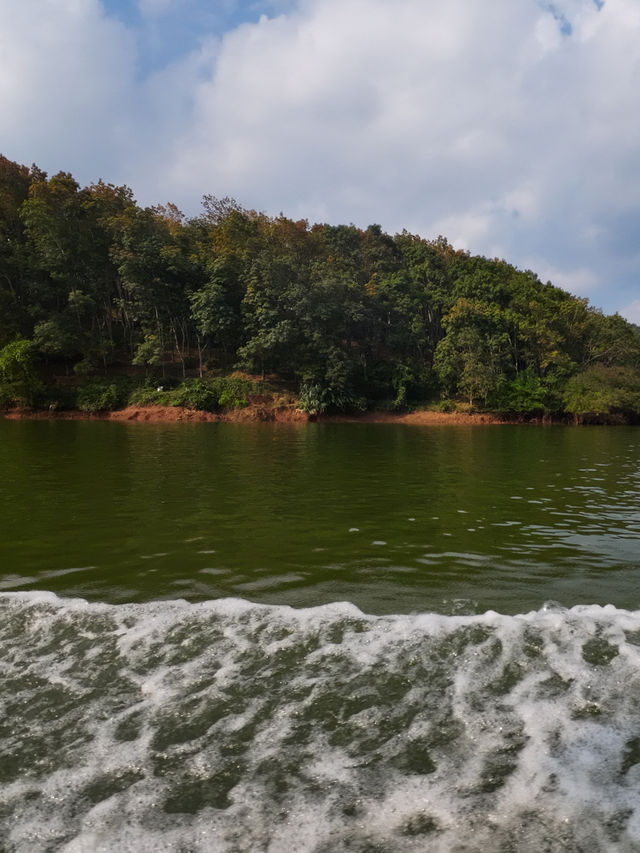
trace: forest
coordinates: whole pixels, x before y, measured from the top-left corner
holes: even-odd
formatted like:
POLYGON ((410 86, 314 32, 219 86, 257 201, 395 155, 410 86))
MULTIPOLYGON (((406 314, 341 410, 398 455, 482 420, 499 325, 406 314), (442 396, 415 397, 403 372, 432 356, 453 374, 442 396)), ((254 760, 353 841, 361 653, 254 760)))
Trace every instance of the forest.
POLYGON ((391 237, 378 226, 313 224, 245 209, 233 199, 204 195, 201 215, 189 219, 173 204, 140 208, 129 188, 101 182, 82 188, 69 172, 49 176, 35 165, 27 167, 0 156, 0 407, 108 409, 123 405, 132 397, 151 400, 158 387, 173 392, 172 402, 214 410, 243 403, 248 376, 277 382, 290 389, 306 412, 356 411, 372 408, 400 411, 427 404, 445 411, 493 411, 515 416, 611 416, 633 421, 640 415, 640 329, 618 315, 606 315, 587 302, 501 259, 488 259, 455 249, 444 236, 428 239, 404 231, 391 237))

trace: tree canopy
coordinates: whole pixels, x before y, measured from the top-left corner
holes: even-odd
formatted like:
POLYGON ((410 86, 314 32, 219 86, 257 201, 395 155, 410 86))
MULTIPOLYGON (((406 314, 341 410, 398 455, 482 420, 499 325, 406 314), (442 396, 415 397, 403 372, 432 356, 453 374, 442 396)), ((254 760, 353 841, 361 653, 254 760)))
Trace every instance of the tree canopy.
POLYGON ((371 404, 399 408, 425 401, 452 401, 515 414, 640 412, 640 329, 617 315, 608 316, 576 297, 503 260, 480 257, 456 249, 443 237, 428 239, 406 232, 390 236, 377 226, 313 224, 245 209, 233 199, 204 195, 202 215, 188 219, 172 204, 141 209, 129 189, 99 182, 83 188, 65 171, 50 178, 36 166, 26 167, 0 157, 0 379, 29 399, 39 380, 62 374, 88 376, 140 370, 156 375, 198 376, 238 368, 263 375, 276 374, 299 388, 310 409, 371 404))

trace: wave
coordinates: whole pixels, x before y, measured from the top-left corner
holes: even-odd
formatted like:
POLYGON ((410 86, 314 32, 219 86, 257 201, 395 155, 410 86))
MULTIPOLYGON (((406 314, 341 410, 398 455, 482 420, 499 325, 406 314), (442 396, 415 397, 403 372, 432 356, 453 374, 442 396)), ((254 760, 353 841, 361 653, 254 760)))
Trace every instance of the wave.
POLYGON ((180 600, 109 606, 32 591, 0 594, 0 717, 6 758, 0 765, 0 834, 8 851, 201 851, 307 851, 635 850, 640 844, 640 736, 637 713, 640 696, 640 613, 590 604, 567 609, 551 603, 527 614, 369 616, 347 602, 300 610, 228 599, 191 604, 180 600))

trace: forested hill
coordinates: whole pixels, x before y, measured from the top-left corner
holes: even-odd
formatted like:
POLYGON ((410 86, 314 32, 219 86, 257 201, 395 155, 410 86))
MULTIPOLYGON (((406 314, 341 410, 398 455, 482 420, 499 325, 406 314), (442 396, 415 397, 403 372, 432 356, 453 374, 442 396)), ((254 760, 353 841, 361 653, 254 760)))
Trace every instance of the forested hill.
POLYGON ((314 224, 245 210, 233 200, 204 196, 202 216, 187 220, 174 205, 139 208, 129 189, 99 182, 82 189, 68 172, 49 177, 35 166, 28 168, 0 156, 0 402, 57 406, 56 388, 108 377, 125 375, 206 378, 239 368, 251 373, 276 374, 295 388, 308 411, 376 405, 400 409, 424 401, 438 401, 441 407, 464 405, 507 412, 640 413, 640 330, 617 315, 607 316, 578 298, 502 260, 479 257, 453 248, 445 238, 427 239, 405 232, 391 237, 376 226, 314 224))

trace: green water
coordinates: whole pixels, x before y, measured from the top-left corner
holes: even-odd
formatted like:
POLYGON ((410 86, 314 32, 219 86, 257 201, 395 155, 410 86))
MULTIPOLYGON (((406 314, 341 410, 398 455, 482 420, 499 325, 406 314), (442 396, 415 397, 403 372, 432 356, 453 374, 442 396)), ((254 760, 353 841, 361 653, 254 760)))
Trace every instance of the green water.
POLYGON ((640 432, 635 428, 495 427, 416 427, 359 424, 257 425, 0 421, 0 590, 51 590, 60 595, 116 603, 178 597, 193 601, 232 596, 264 603, 306 606, 349 600, 368 613, 529 611, 552 599, 564 605, 609 603, 628 609, 640 608, 640 432))

